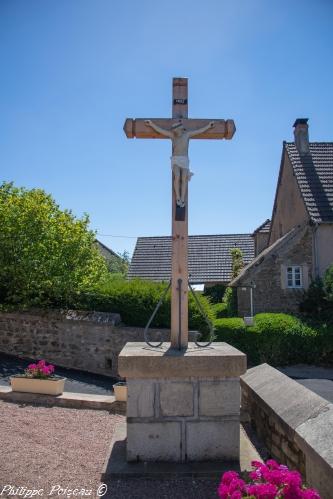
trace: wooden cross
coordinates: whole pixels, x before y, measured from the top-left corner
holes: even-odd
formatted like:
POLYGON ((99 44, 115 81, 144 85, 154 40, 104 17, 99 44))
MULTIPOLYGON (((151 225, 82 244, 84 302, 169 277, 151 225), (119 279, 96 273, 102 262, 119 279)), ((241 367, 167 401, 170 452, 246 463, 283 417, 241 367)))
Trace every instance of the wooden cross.
MULTIPOLYGON (((187 348, 188 344, 188 190, 186 190, 183 206, 177 202, 175 188, 172 188, 172 265, 171 288, 171 347, 175 349, 187 348)), ((235 126, 233 120, 226 120, 216 119, 212 120, 204 119, 188 119, 188 78, 173 78, 172 114, 172 118, 160 119, 153 119, 153 124, 158 128, 171 132, 176 126, 181 125, 183 129, 195 135, 190 139, 231 139, 235 132, 235 126), (207 129, 201 133, 195 134, 196 130, 207 129)), ((125 119, 124 130, 127 138, 156 138, 160 139, 171 138, 170 133, 167 135, 160 133, 149 124, 152 120, 143 119, 125 119)), ((175 175, 173 171, 172 176, 172 185, 174 187, 175 175)))

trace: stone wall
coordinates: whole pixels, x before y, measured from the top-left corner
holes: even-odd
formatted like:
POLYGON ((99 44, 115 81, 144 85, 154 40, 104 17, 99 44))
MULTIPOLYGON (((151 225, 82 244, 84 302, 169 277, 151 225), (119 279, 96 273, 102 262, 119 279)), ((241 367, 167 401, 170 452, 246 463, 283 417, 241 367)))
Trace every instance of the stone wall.
POLYGON ((266 255, 252 272, 248 272, 241 281, 237 289, 238 307, 238 313, 241 317, 250 315, 250 291, 245 287, 255 285, 253 292, 253 301, 254 313, 269 312, 288 312, 293 313, 298 312, 299 304, 303 300, 304 291, 308 286, 312 278, 312 245, 313 245, 311 228, 306 227, 303 232, 292 238, 286 242, 284 247, 278 249, 266 255), (286 275, 286 267, 289 265, 300 265, 302 269, 304 289, 295 289, 287 288, 285 283, 286 275))
MULTIPOLYGON (((143 328, 126 327, 114 325, 120 320, 118 314, 75 312, 39 311, 35 313, 0 313, 0 352, 32 359, 38 359, 43 358, 62 367, 73 368, 114 377, 118 376, 118 354, 127 342, 143 341, 143 328)), ((157 331, 150 330, 150 338, 157 339, 169 340, 171 334, 166 330, 157 331)))
POLYGON ((294 172, 287 153, 284 147, 277 188, 276 197, 273 209, 269 246, 288 232, 293 228, 306 222, 309 218, 294 172))
POLYGON ((303 475, 309 485, 319 490, 321 497, 326 498, 332 497, 333 483, 333 405, 313 392, 265 363, 249 370, 241 378, 241 399, 243 418, 247 416, 259 436, 265 444, 272 457, 293 469, 298 469, 303 475))

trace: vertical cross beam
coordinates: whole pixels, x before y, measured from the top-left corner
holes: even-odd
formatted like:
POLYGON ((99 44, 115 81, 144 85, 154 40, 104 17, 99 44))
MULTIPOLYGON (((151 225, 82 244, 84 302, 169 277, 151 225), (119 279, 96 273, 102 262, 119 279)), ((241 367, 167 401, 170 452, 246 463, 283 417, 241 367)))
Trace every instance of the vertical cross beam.
MULTIPOLYGON (((171 297, 171 347, 175 349, 187 348, 188 342, 188 193, 186 193, 185 208, 182 208, 185 212, 182 217, 176 216, 176 195, 173 187, 174 183, 173 172, 172 174, 172 274, 171 297)), ((188 117, 188 82, 187 78, 173 78, 173 84, 172 107, 172 118, 180 119, 188 117)))

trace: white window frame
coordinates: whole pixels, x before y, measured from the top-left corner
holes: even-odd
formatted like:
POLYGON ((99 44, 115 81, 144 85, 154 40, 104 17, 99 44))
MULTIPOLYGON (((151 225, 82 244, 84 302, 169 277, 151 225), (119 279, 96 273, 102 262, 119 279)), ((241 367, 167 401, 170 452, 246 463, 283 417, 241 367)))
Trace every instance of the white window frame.
POLYGON ((298 265, 290 265, 286 266, 286 280, 287 288, 290 289, 302 289, 303 287, 303 275, 302 266, 298 265))

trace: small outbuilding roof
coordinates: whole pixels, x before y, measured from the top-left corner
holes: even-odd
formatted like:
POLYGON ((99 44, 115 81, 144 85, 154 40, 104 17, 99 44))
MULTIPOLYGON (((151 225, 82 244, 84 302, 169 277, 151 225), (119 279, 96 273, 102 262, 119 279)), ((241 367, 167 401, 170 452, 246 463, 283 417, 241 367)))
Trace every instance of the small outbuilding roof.
MULTIPOLYGON (((250 234, 225 234, 223 235, 207 235, 189 236, 189 277, 191 283, 228 283, 231 278, 231 269, 232 263, 230 249, 237 247, 242 251, 244 263, 247 264, 254 258, 254 241, 250 234)), ((165 237, 142 237, 138 238, 130 266, 128 275, 130 279, 139 278, 156 281, 168 281, 171 277, 171 236, 165 237)))
POLYGON ((294 142, 291 143, 285 142, 284 145, 294 171, 305 205, 310 217, 313 221, 318 223, 327 222, 333 222, 333 142, 310 142, 309 145, 310 154, 299 154, 296 146, 294 142))
POLYGON ((253 236, 258 233, 269 233, 270 231, 271 222, 270 219, 266 219, 265 222, 264 222, 256 229, 255 230, 252 235, 253 236))

